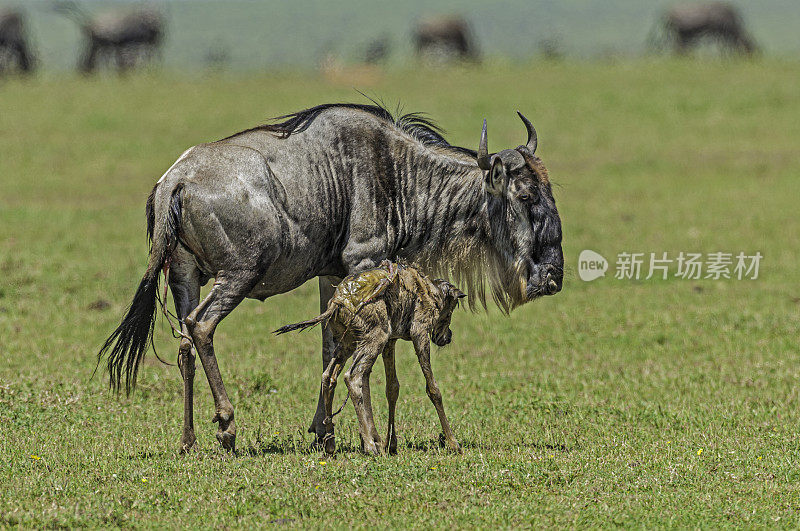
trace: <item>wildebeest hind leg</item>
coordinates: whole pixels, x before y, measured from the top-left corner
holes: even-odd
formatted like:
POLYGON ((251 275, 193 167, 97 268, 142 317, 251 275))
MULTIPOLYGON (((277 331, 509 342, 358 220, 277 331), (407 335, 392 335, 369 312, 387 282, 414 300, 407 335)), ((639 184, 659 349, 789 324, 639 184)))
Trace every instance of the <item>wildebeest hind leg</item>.
POLYGON ((183 381, 184 401, 184 418, 182 434, 180 444, 180 452, 185 453, 193 446, 196 440, 193 422, 193 385, 195 373, 195 356, 192 350, 192 343, 189 338, 189 331, 184 321, 191 311, 198 306, 200 290, 200 274, 188 256, 181 260, 186 253, 179 248, 173 255, 173 261, 170 270, 169 281, 170 289, 172 293, 181 332, 185 336, 181 338, 178 356, 178 363, 183 381))
POLYGON ((345 361, 344 357, 338 356, 331 360, 322 377, 322 396, 324 401, 325 411, 325 416, 324 423, 326 430, 326 434, 323 439, 322 443, 326 453, 331 454, 335 453, 334 425, 332 420, 333 414, 333 398, 338 376, 343 368, 345 361))
POLYGON ((397 442, 395 426, 395 414, 400 385, 397 377, 395 363, 395 346, 396 340, 390 340, 383 352, 383 359, 386 378, 386 394, 388 405, 388 419, 387 438, 385 442, 385 449, 389 454, 393 455, 397 453, 397 442))
POLYGON ((258 282, 262 274, 255 271, 222 271, 218 273, 212 290, 200 304, 185 320, 207 377, 214 400, 216 413, 212 421, 220 423, 216 438, 226 450, 235 450, 235 440, 236 432, 233 407, 227 395, 215 355, 213 343, 213 335, 218 324, 226 316, 241 302, 258 282))

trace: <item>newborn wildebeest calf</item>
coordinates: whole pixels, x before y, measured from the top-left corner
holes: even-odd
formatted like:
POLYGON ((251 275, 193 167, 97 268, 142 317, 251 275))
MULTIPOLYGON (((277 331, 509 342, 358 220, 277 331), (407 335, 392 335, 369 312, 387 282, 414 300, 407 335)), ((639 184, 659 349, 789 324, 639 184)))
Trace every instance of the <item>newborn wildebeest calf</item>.
POLYGON ((466 295, 445 280, 432 280, 412 267, 384 261, 380 267, 347 277, 338 285, 326 311, 314 319, 282 327, 275 332, 279 334, 313 326, 321 322, 330 329, 337 344, 336 353, 322 375, 322 391, 326 413, 324 446, 326 452, 333 453, 335 449, 333 424, 332 401, 337 378, 347 360, 352 356, 353 362, 344 379, 357 414, 363 451, 377 455, 384 451, 396 453, 397 442, 394 424, 399 385, 395 369, 394 348, 396 340, 403 339, 413 342, 426 382, 426 390, 438 413, 448 450, 459 452, 460 448, 451 431, 442 404, 442 397, 433 375, 430 360, 430 340, 438 346, 446 346, 451 340, 450 319, 459 299, 466 295), (388 434, 384 447, 374 423, 370 397, 369 378, 374 363, 382 353, 386 374, 386 392, 389 408, 388 434))

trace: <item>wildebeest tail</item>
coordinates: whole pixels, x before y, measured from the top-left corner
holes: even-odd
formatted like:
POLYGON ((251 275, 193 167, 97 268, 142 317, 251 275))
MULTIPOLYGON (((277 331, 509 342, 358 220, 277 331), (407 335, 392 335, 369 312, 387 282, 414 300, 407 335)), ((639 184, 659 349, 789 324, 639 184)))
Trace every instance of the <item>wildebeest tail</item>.
POLYGON ((331 305, 325 312, 312 319, 292 324, 286 325, 272 332, 278 335, 298 330, 304 330, 310 327, 312 327, 330 318, 334 313, 336 309, 336 305, 331 305))
POLYGON ((109 377, 109 385, 114 391, 119 392, 124 374, 126 396, 135 387, 138 369, 150 343, 155 325, 159 284, 159 274, 178 243, 181 220, 181 204, 182 186, 173 190, 166 211, 158 218, 154 207, 155 201, 154 192, 148 199, 146 210, 149 236, 151 240, 150 254, 147 269, 134 295, 133 300, 120 324, 106 341, 98 354, 98 366, 105 355, 109 377))

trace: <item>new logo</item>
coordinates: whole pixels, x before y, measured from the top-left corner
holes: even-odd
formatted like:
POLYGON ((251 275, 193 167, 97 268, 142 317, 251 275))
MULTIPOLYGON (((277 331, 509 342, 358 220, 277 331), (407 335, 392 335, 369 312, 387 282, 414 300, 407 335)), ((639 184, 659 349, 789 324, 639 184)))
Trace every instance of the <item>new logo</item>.
POLYGON ((584 281, 592 281, 600 277, 604 276, 608 268, 608 262, 603 256, 596 252, 591 250, 585 249, 580 253, 579 258, 578 271, 580 279, 584 281))

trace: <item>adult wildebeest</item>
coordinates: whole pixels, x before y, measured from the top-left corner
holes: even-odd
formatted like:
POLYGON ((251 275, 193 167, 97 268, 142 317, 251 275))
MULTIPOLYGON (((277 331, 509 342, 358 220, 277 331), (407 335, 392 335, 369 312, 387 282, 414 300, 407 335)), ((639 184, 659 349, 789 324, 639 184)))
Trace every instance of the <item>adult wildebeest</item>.
MULTIPOLYGON (((680 54, 686 53, 691 47, 695 46, 704 38, 715 40, 731 50, 749 54, 756 51, 756 46, 752 38, 748 35, 738 11, 733 5, 722 2, 712 2, 703 4, 691 4, 675 6, 665 13, 660 23, 660 29, 664 34, 662 41, 671 42, 676 52, 680 54)), ((653 44, 657 44, 657 38, 652 37, 653 44)))
POLYGON ((16 11, 6 10, 8 11, 0 11, 0 73, 13 65, 21 72, 30 72, 33 68, 33 57, 28 42, 24 19, 23 15, 16 11))
POLYGON ((99 58, 114 58, 118 71, 124 71, 141 62, 148 62, 158 55, 164 34, 164 21, 162 15, 153 9, 144 8, 128 11, 105 13, 93 18, 71 1, 64 1, 54 5, 57 11, 70 17, 80 26, 85 37, 85 49, 79 63, 79 69, 85 73, 93 72, 97 67, 99 58))
MULTIPOLYGON (((520 114, 529 134, 526 145, 488 155, 485 123, 478 152, 449 145, 431 122, 417 114, 406 114, 395 121, 385 108, 370 105, 324 104, 283 117, 284 121, 247 130, 218 141, 187 149, 157 183, 146 204, 148 234, 152 243, 148 266, 126 315, 98 354, 98 363, 106 354, 111 386, 119 391, 123 375, 129 393, 153 331, 160 271, 165 270, 180 323, 179 364, 184 383, 185 414, 181 448, 188 449, 195 441, 192 417, 194 347, 205 369, 215 403, 219 442, 227 449, 235 448, 234 410, 224 388, 213 347, 213 334, 219 322, 247 297, 261 300, 296 288, 313 277, 320 277, 320 306, 323 311, 339 278, 377 266, 383 259, 402 260, 463 283, 474 296, 484 300, 483 280, 487 279, 493 299, 505 310, 562 289, 561 224, 544 164, 535 154, 538 139, 531 123, 520 114), (213 277, 215 281, 210 293, 200 302, 200 287, 213 277)), ((309 431, 324 438, 324 406, 321 399, 309 431)), ((330 334, 323 329, 323 368, 329 363, 334 347, 330 334)))
POLYGON ((363 61, 367 64, 377 64, 383 62, 389 56, 391 45, 391 41, 389 35, 383 35, 373 39, 365 46, 363 53, 363 61))
POLYGON ((456 16, 442 16, 424 19, 418 23, 413 33, 413 38, 417 54, 421 56, 427 57, 440 61, 446 61, 454 58, 464 60, 477 60, 479 55, 469 24, 463 18, 456 16))

